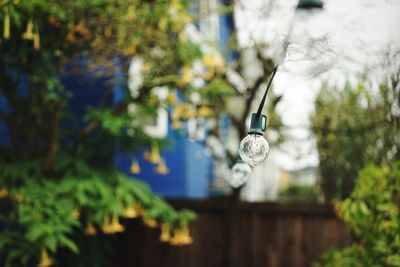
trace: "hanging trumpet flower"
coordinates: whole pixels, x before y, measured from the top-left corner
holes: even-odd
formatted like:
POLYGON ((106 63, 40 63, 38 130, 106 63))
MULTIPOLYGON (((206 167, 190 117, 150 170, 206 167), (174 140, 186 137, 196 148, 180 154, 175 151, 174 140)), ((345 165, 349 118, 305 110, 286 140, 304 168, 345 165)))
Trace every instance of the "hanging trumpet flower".
POLYGON ((157 227, 157 221, 149 216, 148 215, 144 215, 143 217, 143 221, 144 225, 145 225, 150 228, 154 228, 157 227))
POLYGON ((34 24, 32 19, 30 19, 27 24, 25 32, 22 35, 22 39, 26 40, 33 41, 33 46, 35 50, 39 50, 41 48, 40 41, 40 37, 39 30, 37 26, 34 27, 34 24))
POLYGON ((10 19, 9 8, 6 7, 4 10, 3 27, 3 35, 4 39, 9 39, 10 37, 10 19))
POLYGON ((80 214, 80 211, 77 209, 73 209, 75 210, 71 211, 70 215, 69 215, 71 219, 75 219, 75 220, 79 218, 80 214))
POLYGON ((176 104, 177 100, 177 96, 176 91, 171 91, 173 92, 169 92, 166 100, 168 104, 172 105, 176 104))
POLYGON ((181 76, 178 82, 178 85, 183 87, 192 82, 193 78, 193 76, 192 71, 190 66, 184 66, 181 71, 181 76))
POLYGON ((214 77, 216 73, 220 72, 223 68, 224 64, 224 60, 223 59, 220 55, 216 53, 211 53, 213 54, 204 54, 203 57, 202 61, 204 65, 208 68, 208 71, 202 75, 205 80, 210 80, 214 77))
POLYGON ((203 55, 202 61, 205 66, 212 69, 222 69, 224 65, 224 61, 220 54, 214 53, 209 53, 203 55))
POLYGON ((137 160, 135 159, 133 159, 131 163, 130 170, 130 171, 132 174, 136 174, 140 173, 140 166, 137 160))
POLYGON ((85 235, 88 235, 93 236, 97 234, 97 230, 93 225, 91 222, 89 222, 86 227, 85 227, 83 231, 85 235))
POLYGON ((38 28, 36 33, 34 33, 33 40, 33 45, 35 50, 39 50, 41 48, 40 41, 40 36, 38 30, 38 28))
POLYGON ((86 26, 86 23, 84 19, 82 19, 75 25, 71 25, 69 26, 70 30, 66 36, 65 38, 68 42, 73 43, 74 43, 80 39, 87 39, 92 35, 86 26))
POLYGON ((34 38, 33 27, 33 23, 32 19, 30 19, 27 24, 25 32, 22 35, 22 39, 29 40, 33 40, 34 38))
POLYGON ((161 159, 157 166, 156 165, 155 172, 162 175, 165 175, 169 173, 169 170, 165 163, 165 160, 161 159))
POLYGON ((174 129, 181 128, 181 120, 186 120, 191 118, 195 116, 196 114, 193 107, 189 105, 185 104, 184 105, 180 105, 176 107, 175 108, 172 112, 171 119, 172 117, 172 126, 174 129))
POLYGON ((190 235, 189 228, 187 223, 184 223, 178 228, 174 230, 174 234, 172 238, 170 240, 170 244, 179 246, 186 245, 193 243, 193 240, 191 236, 190 235))
POLYGON ((156 142, 152 142, 151 147, 151 152, 145 152, 144 154, 144 158, 150 162, 154 164, 158 164, 161 160, 161 158, 159 148, 157 143, 156 142))
POLYGON ((6 188, 0 188, 0 200, 2 198, 6 198, 8 196, 9 192, 6 188))
POLYGON ((47 22, 51 25, 55 27, 59 27, 61 26, 61 22, 55 17, 52 16, 48 16, 47 22))
POLYGON ((140 216, 141 212, 141 210, 137 208, 140 207, 136 204, 133 204, 128 206, 123 209, 123 214, 122 216, 126 218, 136 218, 140 216))
POLYGON ((112 234, 122 232, 125 230, 124 226, 120 224, 119 220, 117 216, 113 216, 112 219, 106 217, 105 220, 105 222, 102 229, 105 234, 112 234))
POLYGON ((166 242, 170 241, 171 237, 170 230, 170 225, 166 223, 165 223, 161 225, 161 229, 160 240, 162 242, 166 242))
POLYGON ((18 202, 20 202, 24 200, 24 195, 16 193, 14 193, 13 196, 14 200, 18 202))
POLYGON ((202 117, 210 117, 214 115, 215 114, 214 110, 207 106, 202 106, 197 109, 196 115, 202 117))
POLYGON ((49 256, 48 255, 47 251, 45 250, 47 249, 42 248, 41 253, 41 259, 38 265, 36 266, 39 267, 49 267, 53 265, 53 263, 49 256))

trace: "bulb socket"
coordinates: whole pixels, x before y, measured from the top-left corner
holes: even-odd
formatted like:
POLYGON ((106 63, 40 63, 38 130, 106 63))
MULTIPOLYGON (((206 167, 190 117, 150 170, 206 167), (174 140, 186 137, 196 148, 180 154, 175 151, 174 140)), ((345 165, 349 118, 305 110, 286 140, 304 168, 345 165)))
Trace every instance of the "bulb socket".
POLYGON ((297 5, 296 9, 303 9, 305 10, 317 8, 315 9, 323 9, 323 2, 320 0, 300 0, 297 5))
POLYGON ((250 134, 254 134, 263 135, 266 129, 268 122, 268 117, 265 115, 264 114, 252 113, 251 119, 250 130, 248 133, 250 134))

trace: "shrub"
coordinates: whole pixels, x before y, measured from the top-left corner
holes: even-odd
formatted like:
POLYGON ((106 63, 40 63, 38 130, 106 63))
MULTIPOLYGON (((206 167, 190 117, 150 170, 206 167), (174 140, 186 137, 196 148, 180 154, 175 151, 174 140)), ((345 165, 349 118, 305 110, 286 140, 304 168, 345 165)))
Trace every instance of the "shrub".
POLYGON ((300 200, 313 201, 317 201, 318 195, 317 190, 315 186, 297 185, 292 185, 282 190, 279 194, 279 198, 283 200, 300 200))
POLYGON ((352 246, 339 250, 333 250, 326 252, 315 266, 337 267, 342 266, 350 267, 367 266, 371 267, 378 266, 400 266, 400 161, 387 166, 379 167, 372 165, 362 170, 359 174, 355 188, 350 197, 342 201, 337 201, 335 204, 336 211, 339 217, 347 223, 354 234, 356 241, 352 246))

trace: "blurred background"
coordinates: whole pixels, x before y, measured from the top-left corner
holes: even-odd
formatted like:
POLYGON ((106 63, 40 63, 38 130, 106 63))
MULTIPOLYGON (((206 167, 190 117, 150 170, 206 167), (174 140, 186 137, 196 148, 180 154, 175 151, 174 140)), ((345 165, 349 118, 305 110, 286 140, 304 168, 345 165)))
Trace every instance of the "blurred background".
POLYGON ((35 0, 0 0, 0 267, 23 266, 228 266, 400 266, 400 33, 400 1, 332 0, 294 0, 286 1, 264 0, 75 0, 57 1, 35 0), (238 162, 240 141, 249 131, 251 114, 257 111, 268 84, 272 84, 262 112, 269 118, 264 136, 270 147, 268 159, 256 166, 238 162))

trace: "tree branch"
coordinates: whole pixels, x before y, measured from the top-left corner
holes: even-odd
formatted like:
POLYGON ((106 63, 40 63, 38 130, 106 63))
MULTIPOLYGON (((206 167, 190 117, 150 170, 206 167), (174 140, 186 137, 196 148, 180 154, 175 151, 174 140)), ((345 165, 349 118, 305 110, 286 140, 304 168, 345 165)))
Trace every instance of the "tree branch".
POLYGON ((50 122, 50 132, 49 143, 46 160, 45 162, 44 171, 47 174, 51 174, 54 170, 54 165, 55 159, 59 150, 59 146, 60 126, 60 114, 62 109, 65 105, 65 101, 64 100, 60 100, 60 101, 54 104, 54 107, 50 122))

